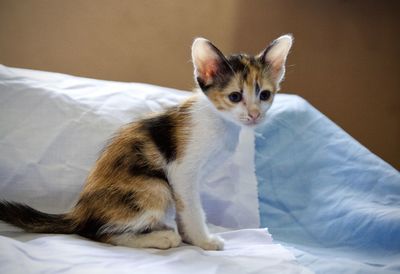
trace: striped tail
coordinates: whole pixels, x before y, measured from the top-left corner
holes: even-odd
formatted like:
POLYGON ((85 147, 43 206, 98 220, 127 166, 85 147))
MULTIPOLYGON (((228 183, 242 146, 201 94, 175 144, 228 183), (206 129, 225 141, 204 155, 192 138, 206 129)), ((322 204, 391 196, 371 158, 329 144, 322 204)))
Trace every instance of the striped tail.
POLYGON ((0 220, 4 221, 13 225, 21 228, 28 232, 43 233, 50 233, 69 234, 74 233, 76 227, 72 221, 72 220, 67 218, 65 214, 50 214, 41 212, 30 207, 26 205, 18 203, 0 201, 0 220))

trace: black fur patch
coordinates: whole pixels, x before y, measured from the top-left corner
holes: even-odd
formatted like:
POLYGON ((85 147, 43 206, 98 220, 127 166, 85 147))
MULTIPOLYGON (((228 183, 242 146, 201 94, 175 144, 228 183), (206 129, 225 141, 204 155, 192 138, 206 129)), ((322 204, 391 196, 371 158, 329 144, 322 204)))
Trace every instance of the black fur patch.
POLYGON ((138 165, 134 163, 130 165, 129 165, 128 169, 129 173, 133 176, 139 176, 154 177, 168 182, 168 180, 166 176, 164 171, 161 169, 153 169, 148 166, 138 165))
POLYGON ((0 220, 1 220, 16 226, 32 232, 53 233, 72 233, 73 231, 72 223, 70 220, 66 219, 64 214, 50 214, 38 211, 26 205, 17 203, 4 202, 0 202, 0 220))
POLYGON ((213 79, 214 84, 213 85, 219 87, 217 88, 222 89, 226 87, 230 81, 230 80, 233 75, 234 74, 232 69, 227 60, 224 57, 224 60, 220 62, 218 71, 216 75, 214 77, 214 81, 213 79))
POLYGON ((242 72, 244 71, 246 67, 244 63, 242 61, 242 56, 240 55, 232 55, 228 57, 228 60, 234 72, 239 73, 237 72, 242 72))
POLYGON ((168 181, 164 171, 161 169, 156 168, 152 167, 151 163, 146 159, 146 156, 143 151, 144 149, 144 143, 142 142, 136 142, 132 144, 132 150, 133 156, 131 160, 129 162, 128 168, 128 172, 133 176, 140 176, 153 177, 167 181, 168 181))
POLYGON ((256 96, 258 96, 260 92, 260 87, 258 83, 256 81, 255 86, 255 92, 256 96))
POLYGON ((133 191, 129 191, 122 194, 119 199, 121 203, 128 207, 131 210, 137 212, 141 211, 142 209, 136 202, 136 195, 133 191))
POLYGON ((78 229, 77 234, 90 239, 97 240, 99 239, 99 231, 102 227, 106 225, 106 222, 105 222, 99 218, 94 217, 90 216, 85 221, 80 224, 78 229))
POLYGON ((148 132, 151 138, 158 148, 163 155, 167 162, 170 162, 176 159, 177 153, 177 143, 175 139, 175 131, 176 127, 174 122, 172 118, 168 114, 163 114, 158 116, 146 119, 142 123, 143 128, 148 132))
POLYGON ((211 89, 212 85, 206 85, 205 81, 202 78, 198 77, 196 79, 199 86, 203 92, 207 92, 210 87, 211 89))
POLYGON ((141 234, 148 234, 152 232, 153 231, 152 228, 147 227, 142 230, 138 232, 141 234))
POLYGON ((144 143, 139 141, 137 141, 132 144, 132 152, 138 157, 143 157, 144 154, 143 153, 144 143))
POLYGON ((146 159, 146 155, 144 153, 144 143, 136 141, 132 145, 132 152, 127 155, 121 155, 117 157, 114 161, 113 165, 113 169, 118 170, 125 170, 132 176, 141 176, 152 177, 160 179, 168 182, 165 172, 161 169, 153 167, 151 163, 146 159))

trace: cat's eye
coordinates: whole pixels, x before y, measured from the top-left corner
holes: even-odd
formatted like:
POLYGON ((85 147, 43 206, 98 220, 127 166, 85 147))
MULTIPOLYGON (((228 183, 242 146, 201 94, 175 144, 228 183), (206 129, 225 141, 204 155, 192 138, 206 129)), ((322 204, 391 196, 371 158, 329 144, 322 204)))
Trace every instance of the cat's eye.
POLYGON ((261 99, 259 100, 266 101, 271 97, 271 92, 268 90, 263 90, 260 94, 259 98, 261 99))
POLYGON ((242 99, 242 93, 238 92, 233 92, 228 95, 229 100, 235 103, 237 103, 241 101, 242 99))

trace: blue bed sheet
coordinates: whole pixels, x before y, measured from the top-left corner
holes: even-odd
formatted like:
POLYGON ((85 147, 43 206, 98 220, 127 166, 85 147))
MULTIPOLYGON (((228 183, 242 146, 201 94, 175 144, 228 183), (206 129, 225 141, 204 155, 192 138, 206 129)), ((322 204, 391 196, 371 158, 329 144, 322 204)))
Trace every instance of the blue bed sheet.
POLYGON ((400 273, 400 173, 364 147, 303 99, 294 95, 278 95, 265 125, 257 130, 256 145, 256 173, 258 180, 261 224, 269 229, 275 239, 293 248, 299 261, 319 273, 400 273))

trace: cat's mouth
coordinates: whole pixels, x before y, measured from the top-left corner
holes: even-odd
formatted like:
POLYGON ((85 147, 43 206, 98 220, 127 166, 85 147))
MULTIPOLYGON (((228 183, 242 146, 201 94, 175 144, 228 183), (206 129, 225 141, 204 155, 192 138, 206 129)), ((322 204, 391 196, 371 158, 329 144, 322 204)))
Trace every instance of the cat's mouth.
POLYGON ((257 125, 262 121, 259 119, 257 120, 250 120, 242 121, 242 123, 246 126, 248 126, 253 127, 257 125))
POLYGON ((261 116, 256 119, 252 119, 248 118, 242 119, 244 118, 240 119, 240 121, 241 123, 246 126, 253 127, 258 125, 264 120, 264 116, 261 116))

